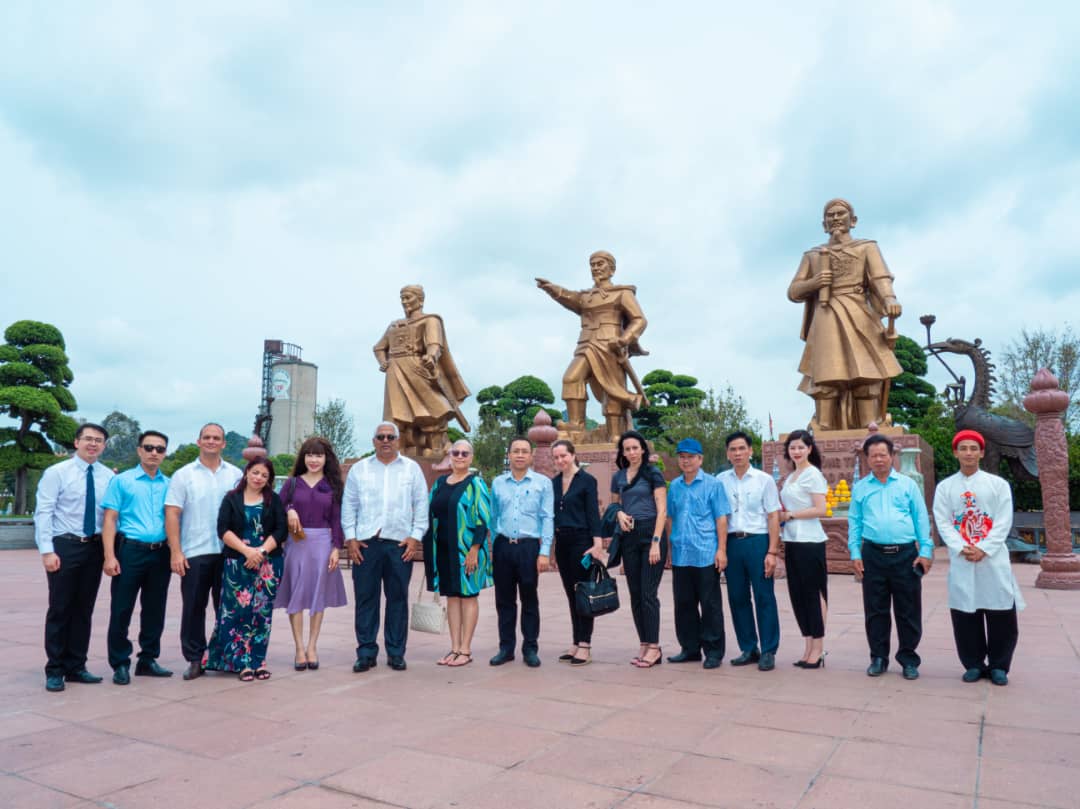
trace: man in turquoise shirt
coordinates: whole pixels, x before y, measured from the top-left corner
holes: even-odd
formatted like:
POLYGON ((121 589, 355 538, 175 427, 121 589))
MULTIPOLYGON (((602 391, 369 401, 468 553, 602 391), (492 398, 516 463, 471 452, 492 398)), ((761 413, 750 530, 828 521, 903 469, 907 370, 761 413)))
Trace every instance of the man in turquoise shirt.
POLYGON ((912 479, 898 474, 893 467, 894 448, 890 438, 876 433, 867 439, 862 448, 872 473, 856 483, 852 490, 848 519, 850 552, 856 579, 862 582, 866 634, 869 642, 871 661, 867 674, 876 678, 887 670, 891 632, 890 601, 897 625, 898 647, 896 658, 905 679, 916 680, 921 659, 916 651, 922 632, 921 607, 921 576, 932 568, 933 554, 929 517, 922 490, 912 479))
POLYGON ((135 675, 169 678, 173 673, 157 664, 166 610, 168 589, 171 575, 170 554, 165 531, 165 501, 169 480, 159 469, 167 450, 168 438, 162 433, 151 430, 139 435, 137 450, 139 465, 111 479, 103 502, 104 516, 102 535, 104 550, 104 572, 112 578, 110 617, 107 642, 109 662, 114 671, 113 683, 126 686, 130 681, 130 665, 133 646, 127 636, 136 600, 141 590, 140 649, 135 675))

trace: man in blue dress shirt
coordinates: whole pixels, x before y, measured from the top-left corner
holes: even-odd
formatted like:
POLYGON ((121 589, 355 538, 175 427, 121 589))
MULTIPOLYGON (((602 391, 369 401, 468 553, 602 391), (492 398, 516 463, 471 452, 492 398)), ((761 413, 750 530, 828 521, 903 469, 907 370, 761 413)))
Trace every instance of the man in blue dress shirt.
POLYGON ((871 663, 867 670, 869 676, 877 677, 887 671, 891 631, 890 602, 897 622, 898 648, 896 656, 906 680, 918 679, 921 660, 916 651, 922 632, 921 603, 921 577, 932 568, 933 553, 928 512, 921 489, 912 479, 897 473, 893 467, 894 448, 890 438, 874 433, 865 442, 863 448, 871 473, 857 482, 852 490, 848 519, 849 531, 849 550, 857 580, 862 581, 866 633, 870 648, 871 663))
POLYGON ((541 663, 538 653, 540 618, 537 588, 539 573, 548 570, 553 536, 554 492, 551 480, 532 469, 533 447, 528 438, 518 437, 512 440, 508 450, 510 471, 495 478, 492 487, 492 523, 495 536, 492 550, 494 584, 499 633, 499 651, 489 662, 496 667, 513 660, 516 645, 517 603, 520 596, 523 661, 530 667, 538 667, 541 663))
POLYGON ((102 678, 87 671, 86 666, 93 610, 101 578, 103 556, 101 539, 102 503, 112 471, 98 461, 108 437, 107 431, 99 425, 84 423, 77 429, 74 444, 76 456, 46 468, 38 485, 34 518, 35 538, 47 575, 49 596, 45 627, 46 689, 52 692, 64 691, 66 682, 99 683, 102 678))
POLYGON ((111 479, 103 502, 104 516, 102 533, 104 552, 104 573, 112 578, 110 619, 108 630, 108 655, 115 685, 127 685, 130 681, 130 666, 133 647, 127 636, 137 597, 141 594, 139 645, 140 649, 135 674, 141 676, 170 677, 173 673, 157 664, 165 618, 168 590, 171 576, 170 553, 165 530, 165 502, 170 479, 158 470, 167 452, 168 437, 150 429, 139 436, 136 450, 140 464, 111 479))
POLYGON ((704 669, 719 668, 725 652, 725 636, 720 573, 726 567, 727 521, 730 510, 724 488, 718 479, 702 471, 703 449, 698 439, 686 438, 677 444, 678 465, 683 474, 670 483, 667 502, 667 518, 671 547, 675 628, 681 648, 679 653, 667 658, 672 663, 700 661, 704 652, 704 669))

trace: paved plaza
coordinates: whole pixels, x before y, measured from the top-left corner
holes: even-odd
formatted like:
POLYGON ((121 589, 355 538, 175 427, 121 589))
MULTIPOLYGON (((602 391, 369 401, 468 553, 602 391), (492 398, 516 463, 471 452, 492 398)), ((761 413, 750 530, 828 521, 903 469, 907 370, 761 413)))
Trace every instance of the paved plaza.
MULTIPOLYGON (((180 590, 174 577, 161 663, 177 672, 168 681, 135 676, 127 687, 113 686, 104 653, 110 589, 104 581, 96 608, 89 669, 108 678, 98 686, 71 684, 59 695, 44 691, 42 634, 46 600, 45 576, 36 551, 0 552, 0 604, 0 808, 5 809, 150 809, 197 806, 213 809, 354 809, 387 807, 688 809, 695 806, 910 809, 1007 809, 1033 806, 1072 809, 1080 804, 1080 594, 1033 589, 1037 566, 1015 566, 1029 606, 1020 616, 1020 640, 1009 687, 961 683, 945 598, 946 563, 940 549, 937 564, 925 581, 921 679, 907 683, 893 667, 880 679, 869 679, 859 586, 848 576, 831 576, 826 670, 804 671, 791 667, 802 648, 782 581, 778 589, 783 637, 775 671, 670 664, 642 671, 627 664, 637 647, 622 579, 623 610, 597 620, 593 665, 574 669, 556 662, 569 633, 565 602, 556 573, 542 576, 541 669, 527 669, 520 659, 497 669, 486 664, 497 645, 492 590, 483 592, 474 664, 453 671, 433 664, 447 649, 447 637, 410 633, 407 673, 391 672, 385 665, 353 675, 352 607, 327 612, 319 672, 293 672, 291 635, 283 612, 277 610, 270 654, 271 681, 246 684, 221 674, 183 683, 178 637, 180 590)), ((661 587, 664 654, 676 653, 668 575, 661 587)), ((728 615, 728 659, 736 646, 728 615)))

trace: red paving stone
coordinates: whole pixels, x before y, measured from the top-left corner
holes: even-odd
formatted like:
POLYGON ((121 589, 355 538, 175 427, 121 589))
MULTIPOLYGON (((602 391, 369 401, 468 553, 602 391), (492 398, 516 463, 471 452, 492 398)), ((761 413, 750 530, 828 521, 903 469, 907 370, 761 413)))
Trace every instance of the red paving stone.
MULTIPOLYGON (((1080 594, 1034 590, 1035 566, 1015 567, 1030 607, 1020 617, 1021 639, 1009 688, 960 683, 945 597, 946 564, 941 558, 925 581, 921 679, 904 682, 894 667, 884 677, 869 680, 859 589, 849 577, 831 577, 827 669, 807 673, 790 666, 802 649, 782 584, 779 593, 783 639, 774 672, 666 664, 644 671, 628 665, 637 648, 628 608, 597 621, 593 664, 576 670, 556 662, 569 634, 565 602, 556 574, 541 578, 543 667, 531 671, 518 660, 497 669, 486 664, 497 645, 492 591, 482 594, 474 664, 452 671, 433 664, 446 650, 446 636, 411 634, 406 673, 378 668, 355 675, 351 609, 331 610, 325 621, 318 672, 293 672, 291 638, 283 613, 275 613, 270 682, 248 684, 216 674, 185 684, 178 645, 179 587, 172 585, 161 663, 178 672, 173 679, 134 678, 128 687, 69 685, 62 695, 44 692, 41 641, 47 588, 36 552, 8 551, 2 553, 0 652, 0 809, 137 809, 194 805, 256 809, 435 807, 685 809, 696 806, 909 809, 1075 807, 1080 789, 1080 657, 1080 594)), ((96 611, 89 669, 107 676, 105 646, 109 588, 103 586, 96 611)), ((665 653, 676 652, 671 613, 670 578, 661 589, 665 653)), ((728 623, 728 650, 736 645, 728 623)))

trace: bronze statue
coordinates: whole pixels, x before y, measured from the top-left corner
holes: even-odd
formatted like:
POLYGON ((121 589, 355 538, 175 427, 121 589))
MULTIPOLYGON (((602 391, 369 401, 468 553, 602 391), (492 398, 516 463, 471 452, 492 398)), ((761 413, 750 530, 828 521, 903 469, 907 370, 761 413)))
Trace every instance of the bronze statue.
POLYGON ((427 456, 435 455, 445 447, 448 421, 456 417, 465 432, 471 428, 460 410, 460 403, 470 394, 457 369, 449 350, 441 316, 423 313, 424 293, 422 286, 411 285, 401 288, 400 297, 406 317, 392 322, 373 350, 381 371, 387 374, 384 397, 384 419, 394 422, 399 428, 402 452, 427 456))
POLYGON ((535 279, 538 286, 562 306, 581 316, 581 330, 572 361, 564 373, 562 395, 566 405, 567 419, 564 427, 574 440, 582 440, 585 434, 586 382, 591 386, 595 398, 601 403, 605 419, 605 430, 609 440, 614 441, 629 425, 629 413, 647 404, 643 389, 630 363, 629 357, 647 355, 637 341, 648 325, 636 298, 636 286, 612 284, 611 279, 616 267, 614 255, 605 251, 596 251, 589 260, 594 287, 581 291, 568 290, 539 277, 535 279), (628 376, 633 386, 629 391, 625 385, 628 376))
POLYGON ((806 344, 798 370, 804 375, 798 389, 815 399, 815 415, 810 427, 816 431, 863 429, 871 422, 892 423, 886 409, 891 379, 902 372, 892 350, 897 337, 894 324, 902 310, 892 288, 893 279, 874 240, 852 238, 850 231, 858 221, 851 204, 843 199, 834 199, 825 204, 823 225, 829 241, 804 253, 797 272, 787 291, 792 302, 806 302, 801 335, 806 344), (887 331, 881 322, 882 316, 890 319, 887 331))

